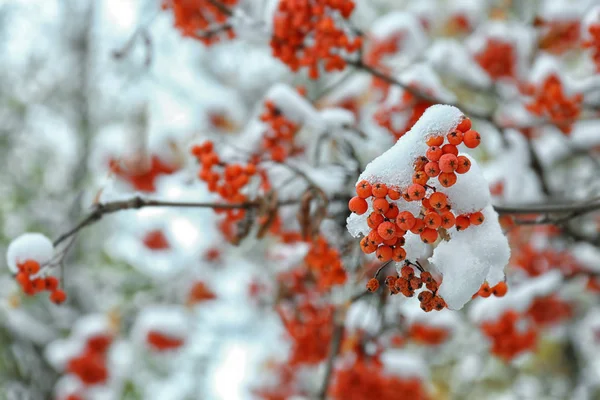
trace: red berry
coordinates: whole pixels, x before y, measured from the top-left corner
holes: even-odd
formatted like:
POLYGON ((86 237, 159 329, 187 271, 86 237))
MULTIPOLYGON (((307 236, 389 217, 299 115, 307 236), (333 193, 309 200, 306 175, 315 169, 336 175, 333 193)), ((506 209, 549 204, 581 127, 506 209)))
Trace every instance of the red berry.
POLYGON ((457 157, 458 163, 458 165, 456 171, 459 174, 463 174, 469 171, 471 166, 471 162, 470 161, 466 156, 462 155, 461 155, 457 157))
POLYGON ((371 196, 372 192, 372 188, 370 183, 365 180, 361 180, 356 187, 356 192, 358 196, 358 197, 365 198, 365 199, 371 196))
POLYGON ((349 202, 349 207, 350 211, 360 215, 364 214, 368 209, 368 205, 365 199, 357 196, 354 196, 349 202))
POLYGON ((458 158, 453 154, 447 153, 449 154, 445 154, 440 158, 439 162, 439 166, 440 170, 444 173, 451 173, 455 171, 457 169, 458 165, 458 158))
POLYGON ((464 132, 470 129, 471 129, 471 121, 467 118, 465 117, 459 124, 457 127, 458 130, 462 132, 464 132))
POLYGON ((469 148, 473 148, 477 147, 480 143, 481 139, 479 134, 477 131, 469 130, 464 133, 463 143, 469 148))
POLYGON ((439 159, 443 154, 443 152, 441 148, 437 146, 432 146, 427 150, 426 155, 426 157, 431 161, 438 161, 439 159))
POLYGON ((55 303, 59 304, 63 303, 66 299, 66 294, 63 290, 57 289, 50 294, 50 300, 55 303))
POLYGON ((372 186, 372 195, 378 198, 382 198, 386 197, 388 190, 387 186, 385 184, 381 183, 377 183, 372 186))

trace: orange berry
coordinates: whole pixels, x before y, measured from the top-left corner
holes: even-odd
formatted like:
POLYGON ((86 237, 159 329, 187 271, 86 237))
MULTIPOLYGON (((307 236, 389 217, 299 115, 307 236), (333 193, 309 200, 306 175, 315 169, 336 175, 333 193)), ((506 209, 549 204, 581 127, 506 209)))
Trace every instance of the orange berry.
POLYGON ((361 215, 365 213, 368 209, 368 205, 365 199, 355 196, 349 202, 349 207, 350 211, 359 215, 361 215))
POLYGON ((20 269, 28 275, 36 274, 40 270, 40 266, 38 262, 34 260, 26 260, 24 263, 20 264, 20 269))
POLYGON ((433 243, 437 240, 438 236, 438 234, 437 230, 429 228, 425 228, 421 234, 420 233, 421 240, 425 243, 433 243))
POLYGON ((406 257, 406 252, 403 248, 398 246, 393 249, 392 259, 396 262, 400 262, 404 260, 406 257))
POLYGON ((50 300, 55 303, 59 304, 63 303, 66 299, 66 294, 63 290, 57 289, 50 294, 50 300))
POLYGON ((411 200, 417 201, 423 199, 425 196, 425 189, 422 185, 418 184, 413 184, 408 188, 407 192, 409 195, 411 200))
POLYGON ((471 127, 472 126, 471 121, 467 118, 465 117, 459 124, 457 127, 458 130, 462 132, 468 131, 471 127))
POLYGON ((470 221, 468 217, 464 216, 460 215, 462 216, 457 217, 455 222, 456 228, 459 232, 460 231, 467 229, 470 225, 470 221))
POLYGON ((432 210, 433 208, 430 203, 428 198, 424 198, 422 201, 422 207, 426 209, 427 210, 432 210))
POLYGON ((46 287, 45 280, 42 278, 38 278, 31 281, 33 288, 35 291, 36 292, 40 292, 46 289, 46 287))
POLYGON ((372 243, 371 242, 368 237, 363 237, 365 238, 361 239, 360 246, 361 244, 361 250, 366 254, 370 254, 375 252, 378 246, 372 243))
POLYGON ((421 156, 416 159, 414 163, 414 170, 417 171, 421 171, 423 170, 425 166, 429 161, 427 158, 428 157, 421 156))
POLYGON ((455 145, 449 144, 447 144, 442 147, 442 150, 444 154, 452 154, 456 156, 458 155, 458 149, 455 145))
POLYGON ((414 234, 419 234, 423 232, 426 227, 426 226, 423 220, 418 218, 416 220, 415 218, 415 223, 413 227, 409 230, 414 234))
POLYGON ((429 202, 432 207, 439 210, 444 209, 448 203, 448 201, 447 197, 444 193, 438 192, 434 192, 429 198, 429 202))
POLYGON ((384 216, 376 212, 373 212, 368 216, 367 221, 368 226, 372 229, 377 229, 380 224, 385 220, 384 216))
POLYGON ((371 196, 372 194, 372 188, 370 183, 365 180, 363 180, 357 184, 356 188, 356 192, 358 196, 358 197, 365 198, 365 199, 371 196))
POLYGON ((378 245, 382 243, 384 239, 382 238, 376 230, 373 230, 369 233, 368 238, 369 242, 375 245, 378 245))
POLYGON ((415 225, 416 219, 413 215, 413 214, 408 211, 403 211, 402 213, 401 211, 396 219, 397 226, 404 231, 408 231, 409 230, 415 225))
POLYGON ((401 193, 400 191, 395 189, 389 188, 388 191, 387 196, 392 200, 396 200, 400 199, 401 195, 401 193))
POLYGON ((431 229, 436 229, 440 227, 441 225, 441 216, 435 212, 429 212, 424 216, 424 221, 427 227, 431 229))
POLYGON ((400 272, 403 279, 412 279, 410 278, 414 277, 414 270, 411 266, 407 265, 406 265, 402 267, 400 272))
POLYGON ((385 198, 378 198, 374 200, 372 204, 375 211, 381 214, 384 214, 389 210, 390 204, 385 198))
POLYGON ((386 222, 381 223, 377 229, 377 233, 384 239, 382 240, 389 240, 395 238, 396 232, 396 225, 391 222, 388 221, 386 222))
POLYGON ((376 255, 377 259, 382 262, 386 262, 392 259, 393 253, 393 249, 389 246, 384 245, 377 248, 376 255))
POLYGON ((462 155, 457 157, 458 163, 458 165, 456 171, 459 174, 463 174, 469 171, 471 166, 471 162, 470 161, 466 156, 462 155))
POLYGON ((463 132, 459 131, 460 130, 455 130, 447 135, 448 142, 452 145, 458 146, 461 142, 462 144, 463 136, 464 136, 463 132))
POLYGON ((438 161, 439 159, 443 154, 443 152, 441 148, 437 146, 432 146, 427 150, 426 155, 427 159, 431 161, 438 161))
POLYGON ((456 174, 452 173, 441 173, 438 178, 438 179, 440 183, 443 187, 449 187, 453 186, 456 182, 457 178, 456 174))
POLYGON ((507 293, 508 289, 506 282, 501 282, 494 286, 494 287, 492 290, 493 294, 497 297, 502 297, 507 293))
POLYGON ((19 272, 15 277, 16 282, 22 287, 26 286, 30 282, 29 275, 24 272, 19 272))
POLYGON ((374 185, 372 185, 372 195, 378 198, 382 198, 386 197, 388 190, 387 186, 385 184, 381 183, 377 183, 374 185))
POLYGON ((394 203, 390 203, 389 206, 389 210, 384 214, 386 219, 394 219, 398 216, 399 212, 399 210, 396 204, 394 203))
POLYGON ((412 180, 414 184, 418 184, 423 186, 426 185, 429 178, 425 172, 423 171, 418 171, 413 174, 413 176, 412 180))
POLYGON ((370 292, 374 292, 378 290, 379 286, 379 281, 375 278, 371 278, 368 282, 366 286, 368 291, 370 292))
POLYGON ((440 146, 442 145, 444 141, 444 137, 442 136, 435 136, 428 139, 427 138, 426 144, 431 147, 432 146, 440 146))
POLYGON ((484 221, 485 218, 482 212, 477 212, 472 214, 469 217, 470 224, 475 225, 481 225, 484 221))
POLYGON ((469 148, 473 148, 477 147, 480 143, 481 139, 479 133, 473 130, 469 130, 464 133, 463 143, 469 148))
POLYGON ((446 229, 449 229, 454 226, 456 221, 455 217, 453 213, 449 211, 445 212, 441 216, 442 221, 441 226, 446 229))
POLYGON ((447 153, 449 154, 445 154, 440 158, 439 162, 439 166, 440 170, 444 173, 451 173, 455 171, 457 169, 458 165, 458 161, 457 157, 453 154, 447 153))
POLYGON ((425 165, 425 171, 424 169, 425 174, 429 177, 437 177, 440 173, 441 171, 438 162, 432 161, 425 165))

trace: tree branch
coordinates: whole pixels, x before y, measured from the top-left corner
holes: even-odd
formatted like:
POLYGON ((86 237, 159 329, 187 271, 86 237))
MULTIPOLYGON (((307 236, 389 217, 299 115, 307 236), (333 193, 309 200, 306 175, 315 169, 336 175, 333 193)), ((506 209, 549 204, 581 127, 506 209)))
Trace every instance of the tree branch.
POLYGON ((333 373, 334 362, 341 348, 342 341, 344 330, 344 323, 336 320, 337 315, 334 315, 334 325, 330 345, 328 358, 326 359, 325 372, 322 385, 317 396, 317 399, 322 400, 326 399, 330 383, 333 373))

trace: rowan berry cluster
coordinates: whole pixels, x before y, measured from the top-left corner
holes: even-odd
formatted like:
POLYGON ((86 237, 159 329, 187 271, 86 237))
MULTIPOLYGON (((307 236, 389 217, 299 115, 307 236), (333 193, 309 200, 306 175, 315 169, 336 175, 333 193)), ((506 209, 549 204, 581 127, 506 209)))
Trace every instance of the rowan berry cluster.
POLYGON ((592 24, 588 27, 588 32, 591 37, 583 42, 583 47, 591 50, 592 58, 596 66, 597 72, 600 72, 600 24, 596 23, 592 24))
POLYGON ((420 343, 428 345, 434 346, 438 345, 442 343, 448 338, 449 334, 448 330, 442 327, 438 327, 430 326, 424 324, 418 323, 413 323, 408 332, 408 336, 413 340, 420 343))
POLYGON ((410 130, 423 114, 433 103, 426 100, 416 98, 409 92, 404 92, 401 103, 390 107, 383 106, 375 112, 373 118, 378 125, 388 130, 394 137, 397 140, 410 130), (404 112, 408 110, 410 113, 405 124, 397 128, 393 117, 398 113, 404 112))
POLYGON ((166 250, 170 248, 169 242, 164 234, 161 230, 152 230, 145 235, 143 239, 144 246, 149 249, 157 251, 162 250, 166 250))
POLYGON ((575 94, 569 97, 565 94, 561 80, 557 75, 553 74, 548 76, 540 87, 534 88, 533 98, 531 102, 526 105, 526 109, 534 115, 546 117, 561 130, 565 135, 571 132, 573 123, 580 115, 583 98, 583 94, 575 94))
POLYGON ((499 297, 503 297, 507 293, 508 289, 506 282, 500 282, 494 286, 490 287, 487 281, 483 283, 478 292, 473 295, 473 299, 478 296, 485 298, 492 296, 499 297))
POLYGON ((146 337, 146 341, 150 348, 158 352, 168 351, 177 349, 181 347, 185 342, 181 337, 169 335, 162 332, 152 330, 147 333, 146 337))
POLYGON ((15 281, 19 284, 26 295, 32 296, 40 292, 49 291, 50 295, 49 297, 51 301, 57 304, 63 303, 66 299, 66 294, 63 290, 59 289, 59 280, 53 276, 40 277, 40 272, 41 268, 39 263, 34 260, 27 260, 17 265, 19 271, 15 277, 15 281))
POLYGON ((295 309, 290 310, 279 307, 278 310, 286 331, 291 339, 292 347, 288 362, 289 365, 307 364, 312 365, 319 363, 327 357, 332 333, 333 305, 318 305, 308 300, 302 300, 295 305, 295 309))
POLYGON ((133 165, 128 166, 128 168, 124 168, 118 160, 112 159, 110 160, 109 165, 111 172, 120 178, 128 182, 135 190, 145 192, 155 192, 156 188, 155 183, 157 178, 162 175, 170 175, 177 171, 177 167, 163 162, 157 155, 151 156, 148 164, 141 162, 137 162, 133 165))
POLYGON ((299 128, 299 125, 289 120, 272 101, 265 101, 265 111, 261 114, 260 119, 268 125, 269 129, 265 133, 263 138, 262 147, 265 151, 269 153, 272 159, 277 162, 283 162, 294 150, 294 137, 299 128))
MULTIPOLYGON (((405 236, 408 232, 419 236, 424 243, 434 244, 445 231, 455 226, 457 230, 465 230, 471 225, 480 225, 484 220, 484 215, 480 212, 456 216, 453 212, 447 196, 428 185, 430 179, 437 178, 440 185, 448 188, 457 182, 457 174, 463 174, 469 171, 472 162, 466 157, 458 154, 457 146, 462 143, 471 148, 477 147, 481 140, 478 132, 471 129, 471 121, 465 117, 453 131, 447 134, 446 138, 439 136, 432 137, 427 140, 428 149, 425 156, 418 157, 414 164, 413 184, 407 188, 388 187, 383 183, 370 183, 363 180, 356 187, 357 195, 349 201, 349 210, 359 215, 365 214, 371 206, 372 211, 366 219, 371 232, 361 240, 361 250, 368 254, 375 253, 378 260, 382 262, 390 261, 401 262, 406 259, 405 236), (395 201, 401 198, 410 202, 421 202, 422 213, 416 218, 410 211, 400 211, 395 201)), ((410 297, 421 284, 415 279, 413 283, 406 280, 403 272, 403 276, 386 282, 392 293, 400 293, 410 297)), ((444 308, 445 304, 442 299, 436 296, 437 284, 430 276, 426 275, 432 282, 426 284, 435 286, 432 295, 423 294, 422 308, 427 311, 444 308)), ((374 280, 368 283, 368 289, 376 289, 374 280)), ((414 273, 411 267, 406 267, 406 274, 414 273)))
POLYGON ((533 349, 536 344, 538 335, 535 327, 530 327, 525 330, 519 329, 518 324, 520 316, 515 310, 507 310, 496 322, 484 322, 481 326, 482 332, 491 340, 492 344, 491 352, 497 356, 507 361, 524 352, 533 349))
POLYGON ((108 380, 109 374, 107 366, 107 354, 113 340, 112 336, 105 334, 99 334, 88 338, 82 353, 68 361, 66 371, 76 376, 84 385, 89 386, 98 385, 104 383, 108 380))
POLYGON ((207 301, 212 300, 216 298, 216 294, 202 281, 198 281, 193 284, 188 293, 187 304, 192 305, 207 301))
POLYGON ((556 324, 563 320, 570 318, 572 315, 572 305, 561 299, 557 295, 553 294, 552 295, 536 298, 532 303, 526 312, 526 316, 530 318, 536 326, 543 327, 556 324))
POLYGON ((174 25, 180 31, 183 36, 194 38, 209 46, 219 41, 224 36, 232 40, 235 36, 233 28, 226 24, 228 15, 222 8, 231 8, 237 4, 239 0, 219 0, 223 7, 219 7, 209 0, 163 0, 162 5, 162 10, 172 9, 174 16, 174 25))
POLYGON ((337 400, 348 399, 365 399, 394 400, 399 398, 399 393, 402 399, 411 400, 426 400, 430 398, 422 382, 417 378, 405 378, 391 374, 385 370, 384 366, 377 355, 373 357, 358 357, 354 363, 348 364, 336 370, 333 380, 333 384, 330 392, 332 398, 337 400))
POLYGON ((326 72, 344 70, 346 63, 342 53, 354 53, 362 47, 362 39, 358 36, 351 38, 343 27, 338 27, 338 22, 343 19, 348 19, 356 6, 352 0, 280 0, 273 21, 273 36, 271 40, 273 55, 287 65, 295 72, 303 67, 308 68, 310 79, 317 79, 320 73, 319 68, 321 64, 326 72))
MULTIPOLYGON (((392 295, 400 293, 406 297, 414 297, 415 291, 420 290, 424 284, 426 288, 418 294, 418 299, 422 310, 426 312, 434 310, 440 311, 447 306, 442 298, 437 295, 438 284, 432 276, 430 272, 426 271, 421 271, 420 276, 416 276, 413 268, 406 264, 401 270, 400 276, 388 276, 385 281, 386 286, 392 295)), ((369 290, 374 278, 366 285, 369 290)))
POLYGON ((321 236, 311 242, 311 246, 304 260, 309 269, 317 279, 317 285, 319 289, 324 290, 331 288, 333 286, 345 283, 347 279, 347 275, 342 263, 339 252, 335 248, 331 247, 325 238, 321 236))
POLYGON ((488 39, 484 50, 475 55, 475 60, 488 74, 494 80, 502 78, 515 78, 516 55, 512 44, 496 39, 488 39))
MULTIPOLYGON (((242 203, 248 200, 247 195, 243 193, 243 190, 254 176, 259 175, 256 164, 251 162, 244 165, 237 163, 230 164, 223 162, 215 151, 213 143, 208 140, 202 144, 194 146, 191 151, 198 161, 201 166, 198 176, 201 180, 207 183, 207 187, 210 192, 219 194, 226 202, 235 203, 242 203)), ((226 225, 232 225, 244 218, 246 211, 242 208, 237 209, 221 210, 215 210, 215 212, 225 214, 226 217, 224 221, 226 225)), ((223 227, 225 232, 231 227, 223 227)))
POLYGON ((534 24, 540 29, 539 48, 553 54, 559 55, 577 47, 577 45, 580 39, 580 22, 576 20, 572 21, 567 20, 563 21, 546 21, 538 18, 534 24))

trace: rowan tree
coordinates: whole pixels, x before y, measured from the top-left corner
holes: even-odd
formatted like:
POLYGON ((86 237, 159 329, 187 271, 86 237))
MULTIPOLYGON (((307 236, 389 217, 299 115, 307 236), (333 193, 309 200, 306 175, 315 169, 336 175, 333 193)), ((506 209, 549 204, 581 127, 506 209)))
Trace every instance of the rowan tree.
POLYGON ((0 29, 6 72, 0 72, 5 127, 0 150, 4 159, 2 219, 6 264, 2 274, 0 333, 7 346, 0 364, 0 378, 8 394, 68 400, 122 399, 406 399, 537 398, 593 399, 600 395, 600 375, 596 374, 600 342, 600 179, 600 7, 594 0, 521 2, 506 0, 374 0, 147 0, 143 2, 51 0, 38 7, 14 2, 0 12, 8 23, 0 29))

